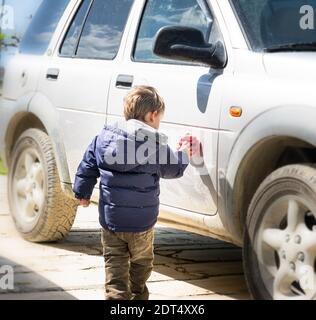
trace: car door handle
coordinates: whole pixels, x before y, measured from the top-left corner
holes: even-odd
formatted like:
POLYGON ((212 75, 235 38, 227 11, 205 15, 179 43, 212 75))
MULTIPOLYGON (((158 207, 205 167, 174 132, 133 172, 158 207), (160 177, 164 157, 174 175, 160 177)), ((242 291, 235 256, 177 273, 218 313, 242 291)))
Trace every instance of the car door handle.
POLYGON ((49 80, 57 80, 59 75, 59 69, 55 68, 49 68, 47 71, 46 78, 49 80))
POLYGON ((132 75, 118 75, 116 82, 116 87, 120 89, 128 89, 132 87, 134 78, 132 75))

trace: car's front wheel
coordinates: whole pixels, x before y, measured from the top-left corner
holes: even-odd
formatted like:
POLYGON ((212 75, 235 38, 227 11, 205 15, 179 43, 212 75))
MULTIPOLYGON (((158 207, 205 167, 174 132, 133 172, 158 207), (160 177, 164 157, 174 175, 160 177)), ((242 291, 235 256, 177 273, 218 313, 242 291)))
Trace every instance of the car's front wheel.
POLYGON ((315 271, 316 265, 316 169, 311 165, 290 165, 279 169, 274 172, 262 183, 254 196, 249 208, 244 236, 244 266, 247 284, 254 299, 307 299, 312 300, 316 298, 316 275, 315 271))
POLYGON ((75 217, 77 206, 76 201, 64 195, 61 189, 52 144, 50 139, 47 134, 40 130, 36 129, 29 129, 22 134, 17 141, 13 149, 8 181, 8 195, 11 214, 18 230, 25 239, 35 242, 42 242, 55 241, 63 238, 70 230, 75 217))

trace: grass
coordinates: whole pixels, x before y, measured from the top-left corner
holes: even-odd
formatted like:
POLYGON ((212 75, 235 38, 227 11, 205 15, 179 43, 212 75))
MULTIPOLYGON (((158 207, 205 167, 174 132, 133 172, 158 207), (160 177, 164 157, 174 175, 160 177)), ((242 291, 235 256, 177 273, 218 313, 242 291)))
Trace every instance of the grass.
POLYGON ((0 158, 0 175, 6 175, 7 173, 7 171, 4 167, 0 158))

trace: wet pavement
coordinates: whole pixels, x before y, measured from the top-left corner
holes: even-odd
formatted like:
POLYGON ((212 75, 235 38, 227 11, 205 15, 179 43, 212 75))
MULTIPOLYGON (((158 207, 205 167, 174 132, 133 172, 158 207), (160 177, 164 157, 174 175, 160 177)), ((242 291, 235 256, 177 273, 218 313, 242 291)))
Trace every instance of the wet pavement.
MULTIPOLYGON (((6 180, 5 176, 0 176, 0 266, 9 265, 13 267, 14 273, 14 289, 4 291, 0 289, 0 300, 11 299, 104 299, 104 265, 100 240, 100 228, 98 222, 96 205, 86 209, 79 208, 75 223, 68 237, 58 243, 48 244, 35 244, 23 240, 16 231, 10 217, 6 197, 6 180)), ((249 295, 244 281, 241 258, 241 250, 235 246, 206 237, 157 225, 155 229, 155 255, 154 270, 148 282, 151 299, 164 300, 177 299, 249 299, 249 295)))

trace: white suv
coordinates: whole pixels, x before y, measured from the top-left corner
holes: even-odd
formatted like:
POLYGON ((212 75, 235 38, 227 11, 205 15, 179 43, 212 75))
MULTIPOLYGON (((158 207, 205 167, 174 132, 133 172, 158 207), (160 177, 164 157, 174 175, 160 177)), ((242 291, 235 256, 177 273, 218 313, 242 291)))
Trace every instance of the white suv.
MULTIPOLYGON (((316 0, 94 0, 44 0, 22 41, 19 52, 10 63, 5 76, 3 97, 0 109, 0 155, 9 168, 9 198, 12 216, 20 233, 29 241, 55 241, 66 235, 74 221, 76 206, 72 191, 74 175, 86 147, 104 124, 119 120, 122 116, 122 99, 133 85, 146 84, 156 87, 165 100, 167 107, 162 129, 169 137, 171 146, 181 136, 189 132, 201 138, 204 149, 204 167, 202 171, 191 165, 184 177, 176 181, 162 181, 160 223, 232 242, 243 247, 246 279, 253 297, 260 299, 314 299, 316 295, 316 132, 315 128, 316 110, 315 72, 316 68, 316 33, 311 22, 316 0)), ((98 200, 97 188, 93 199, 98 200)))

